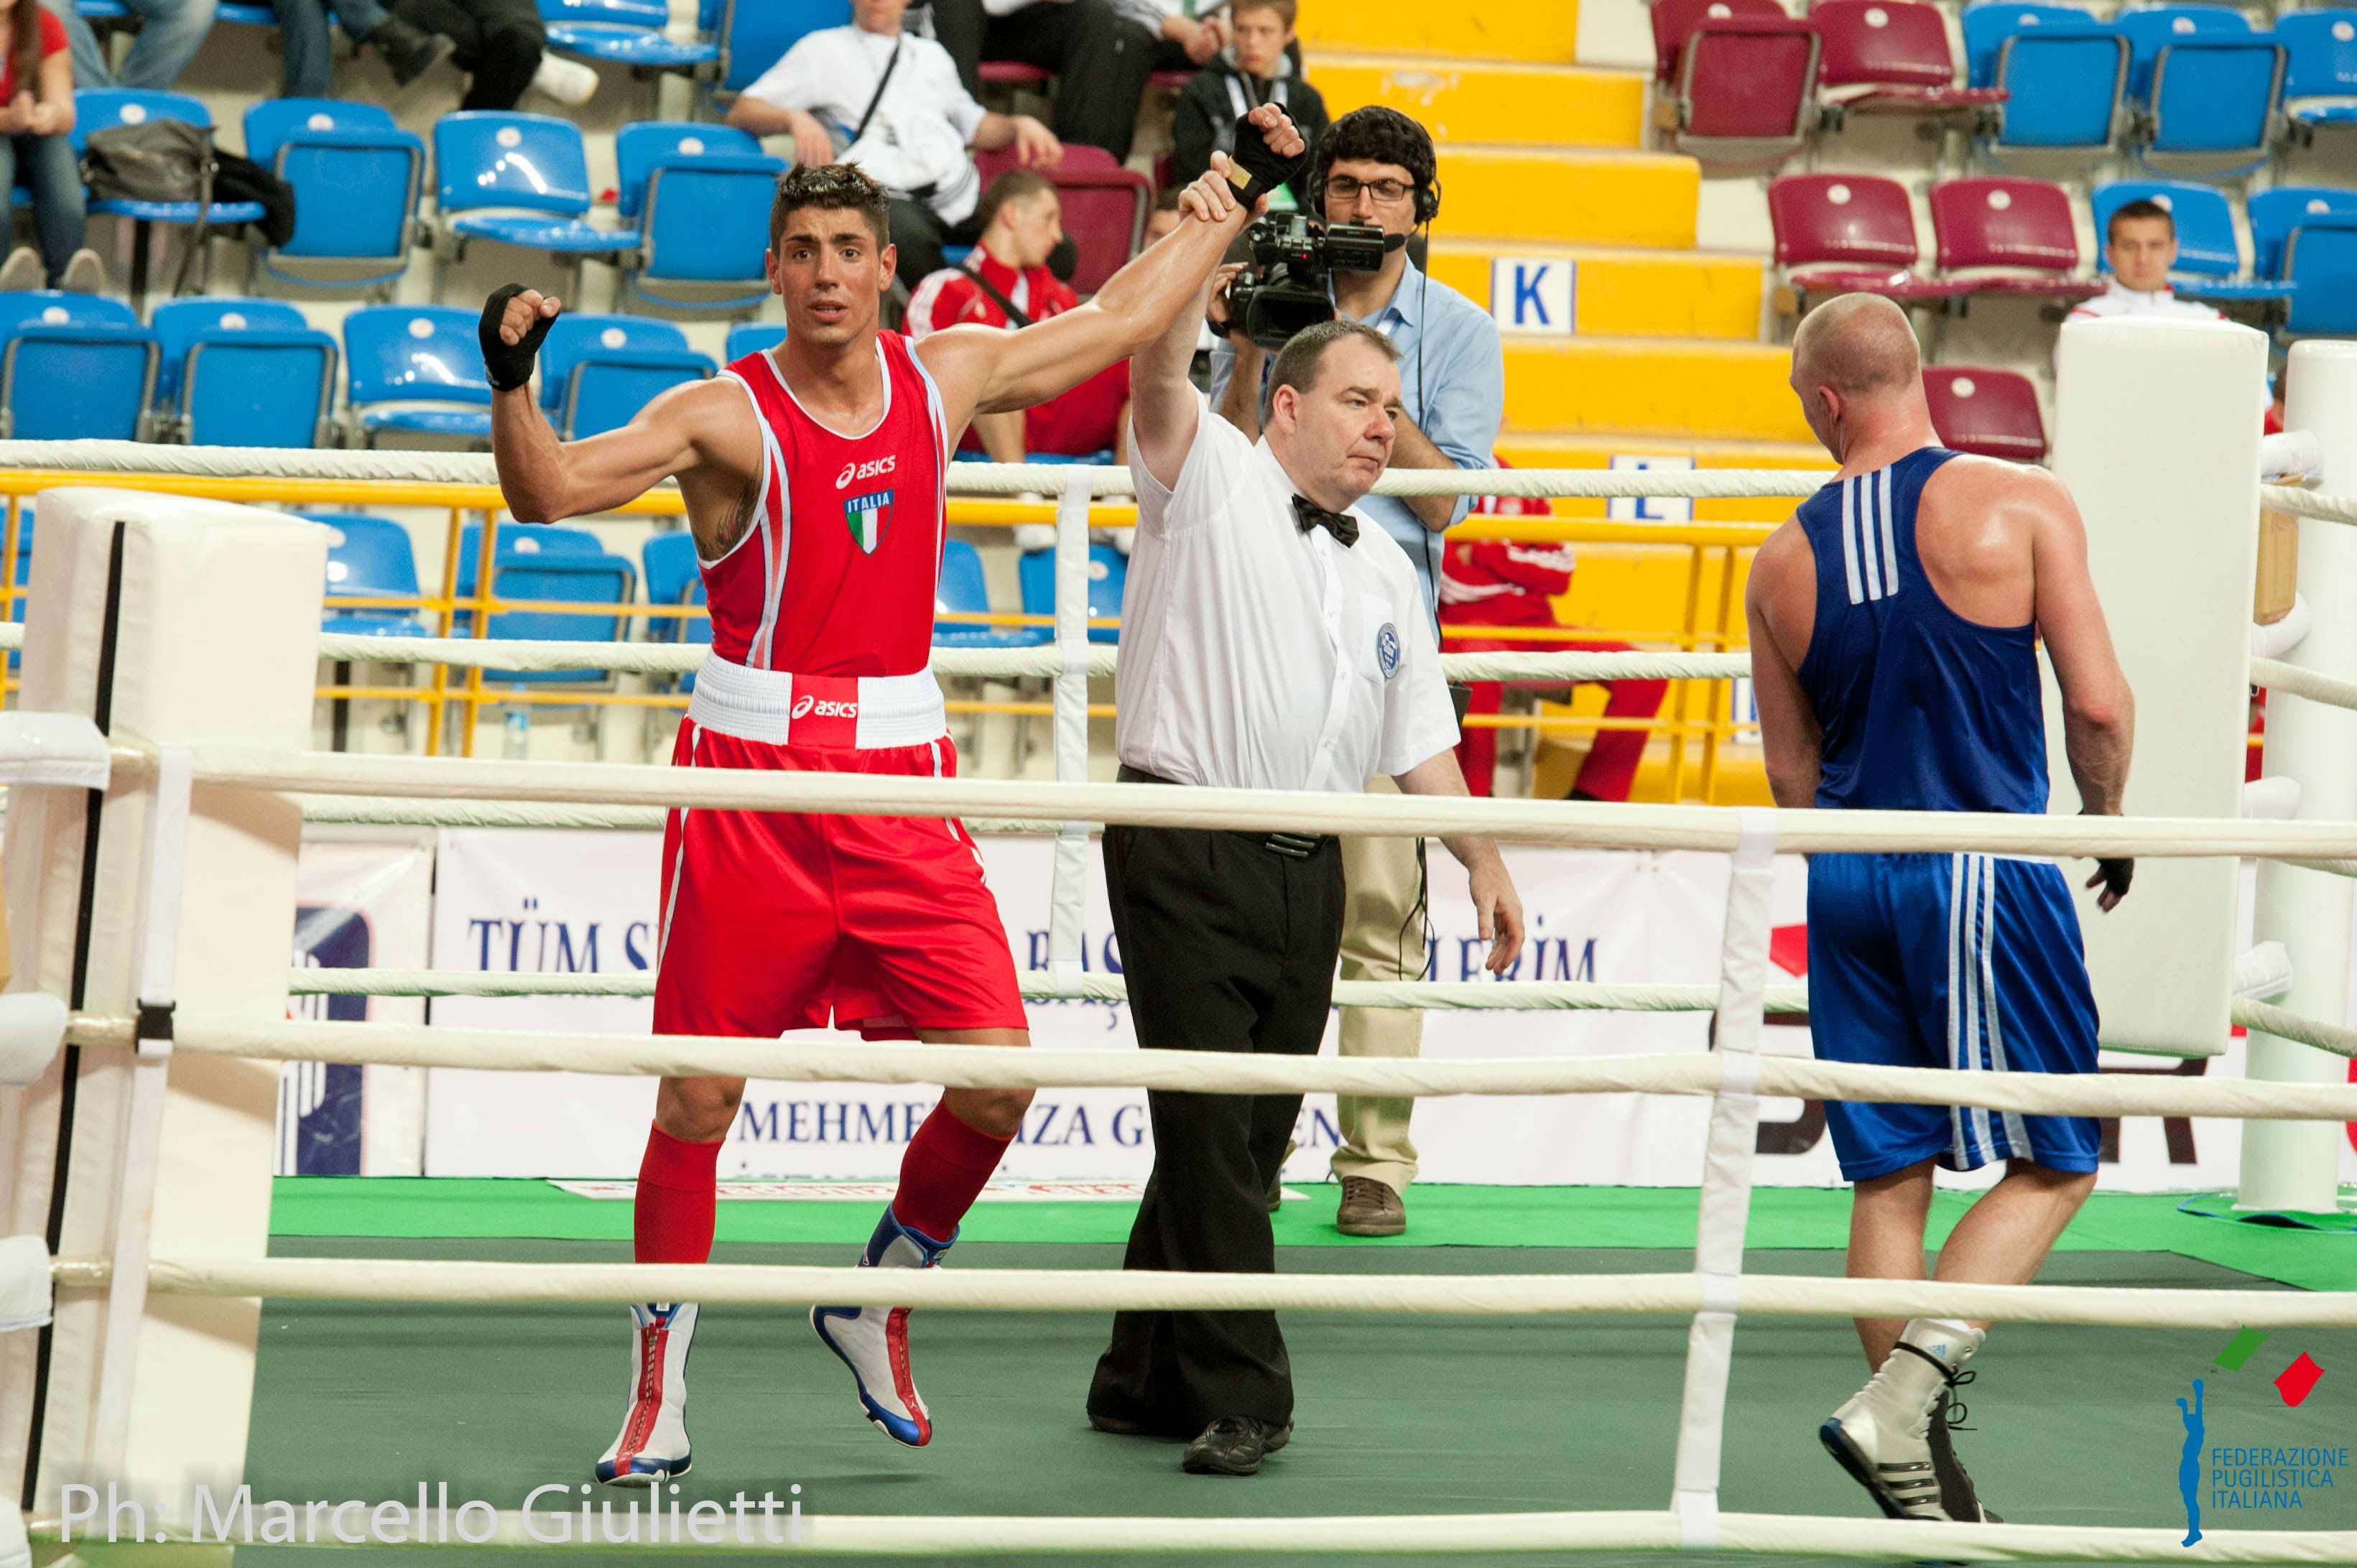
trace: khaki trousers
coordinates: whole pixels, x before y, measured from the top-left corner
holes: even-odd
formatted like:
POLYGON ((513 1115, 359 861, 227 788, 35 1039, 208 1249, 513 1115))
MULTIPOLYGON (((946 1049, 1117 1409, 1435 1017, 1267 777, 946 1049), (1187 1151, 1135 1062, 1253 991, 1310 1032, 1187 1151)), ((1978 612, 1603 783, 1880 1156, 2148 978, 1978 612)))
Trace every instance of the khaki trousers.
MULTIPOLYGON (((1418 840, 1408 837, 1343 837, 1340 843, 1346 894, 1340 978, 1345 981, 1414 981, 1423 978, 1426 951, 1416 852, 1418 840)), ((1329 1164, 1336 1179, 1351 1176, 1371 1177, 1404 1193, 1417 1173, 1417 1156, 1409 1133, 1414 1097, 1340 1096, 1338 1105, 1341 1141, 1329 1164)), ((1344 1008, 1338 1047, 1343 1057, 1414 1058, 1419 1056, 1424 1015, 1419 1009, 1344 1008)), ((1391 778, 1379 776, 1368 786, 1371 793, 1398 793, 1391 778)))

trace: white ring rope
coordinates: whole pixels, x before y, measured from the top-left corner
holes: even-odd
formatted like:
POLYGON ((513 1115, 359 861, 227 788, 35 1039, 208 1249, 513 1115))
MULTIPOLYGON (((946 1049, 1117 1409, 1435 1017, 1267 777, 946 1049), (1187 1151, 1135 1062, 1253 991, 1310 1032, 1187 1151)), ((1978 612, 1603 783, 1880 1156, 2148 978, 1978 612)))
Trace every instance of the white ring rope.
POLYGON ((2259 502, 2264 508, 2298 517, 2348 524, 2357 524, 2357 498, 2343 497, 2291 487, 2262 485, 2259 489, 2259 502))
MULTIPOLYGON (((175 1052, 278 1060, 660 1077, 727 1076, 787 1081, 1028 1088, 1105 1087, 1236 1094, 1337 1093, 1399 1097, 1587 1093, 1717 1094, 1726 1061, 1718 1053, 1472 1059, 1249 1056, 1241 1053, 910 1045, 850 1041, 821 1030, 767 1039, 688 1035, 630 1036, 183 1015, 176 1020, 175 1052)), ((1884 1067, 1762 1055, 1753 1093, 1802 1099, 1975 1106, 2036 1114, 2089 1116, 2201 1116, 2304 1121, 2357 1121, 2357 1085, 2103 1074, 2032 1074, 1884 1067)), ((130 1019, 85 1015, 72 1022, 67 1038, 81 1044, 124 1044, 130 1039, 130 1019)))
MULTIPOLYGON (((1736 808, 1557 801, 1473 797, 1360 795, 1015 780, 952 779, 593 763, 532 762, 203 746, 193 748, 199 783, 314 793, 895 816, 1008 816, 1237 831, 1402 836, 1486 835, 1509 842, 1732 852, 1740 838, 1743 816, 1736 808)), ((1772 813, 1782 853, 1898 853, 1939 850, 2037 856, 2191 856, 2357 858, 2357 822, 1809 810, 1772 813)), ((119 774, 135 778, 153 768, 153 754, 121 746, 113 752, 119 774)))
MULTIPOLYGON (((1689 1315, 1703 1308, 1706 1281, 1695 1273, 1609 1275, 1544 1274, 1382 1275, 941 1268, 909 1270, 748 1264, 537 1263, 420 1259, 312 1258, 190 1258, 150 1262, 151 1293, 210 1297, 545 1305, 690 1300, 707 1305, 791 1306, 841 1305, 993 1311, 1243 1310, 1376 1312, 1476 1316, 1628 1313, 1689 1315)), ((1742 1313, 1814 1317, 1942 1316, 2158 1328, 2357 1326, 2357 1292, 2220 1290, 1997 1284, 1744 1273, 1738 1287, 1742 1313)), ((61 1288, 102 1285, 110 1273, 102 1260, 58 1258, 50 1271, 61 1288)))
MULTIPOLYGON (((517 827, 565 830, 662 831, 668 812, 660 807, 565 805, 540 803, 310 795, 298 797, 307 823, 342 825, 396 825, 438 827, 517 827)), ((966 817, 963 824, 974 834, 1050 836, 1060 830, 1061 823, 1040 819, 966 817)))
MULTIPOLYGON (((1086 1557, 1140 1552, 1211 1555, 1235 1561, 1265 1554, 1495 1553, 1676 1552, 1689 1548, 1684 1520, 1668 1509, 1281 1517, 804 1515, 791 1523, 781 1513, 769 1542, 756 1524, 740 1539, 731 1522, 704 1543, 686 1534, 661 1544, 665 1556, 778 1555, 780 1551, 924 1557, 1053 1553, 1086 1557)), ((1727 1553, 1971 1562, 2070 1561, 2309 1565, 2357 1562, 2357 1531, 2206 1530, 2199 1546, 2180 1552, 2177 1529, 1970 1523, 1725 1512, 1714 1515, 1714 1546, 1727 1553)), ((565 1521, 560 1510, 545 1509, 531 1517, 512 1510, 469 1517, 470 1545, 547 1552, 565 1521)), ((59 1520, 37 1518, 27 1524, 31 1540, 59 1541, 59 1520)), ((634 1548, 617 1544, 608 1553, 628 1553, 634 1548)))

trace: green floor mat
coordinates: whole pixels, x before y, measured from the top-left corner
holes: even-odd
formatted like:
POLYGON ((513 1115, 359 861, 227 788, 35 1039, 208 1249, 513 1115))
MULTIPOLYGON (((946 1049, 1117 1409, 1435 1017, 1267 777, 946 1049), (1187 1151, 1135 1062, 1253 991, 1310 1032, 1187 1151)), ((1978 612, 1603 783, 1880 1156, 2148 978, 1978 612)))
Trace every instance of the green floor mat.
MULTIPOLYGON (((1688 1324, 1674 1317, 1484 1318, 1298 1313, 1285 1317, 1299 1402, 1296 1442, 1250 1481, 1181 1476, 1175 1444, 1092 1433, 1081 1404, 1109 1324, 1105 1314, 920 1313, 912 1329, 916 1371, 938 1427, 924 1451, 896 1447, 858 1415, 847 1375, 791 1310, 711 1308, 698 1333, 690 1413, 697 1460, 682 1497, 719 1500, 800 1485, 809 1513, 1301 1516, 1663 1507, 1668 1496, 1688 1324)), ((625 1337, 619 1308, 266 1303, 246 1476, 261 1498, 409 1498, 421 1479, 511 1509, 535 1485, 580 1483, 620 1417, 625 1337)), ((2223 1445, 2346 1444, 2357 1421, 2357 1330, 2277 1330, 2234 1372, 2212 1366, 2228 1333, 2006 1324, 1982 1355, 1958 1451, 1996 1511, 2020 1521, 2181 1529, 2177 1397, 2205 1378, 2209 1442, 2223 1445), (2291 1409, 2268 1381, 2303 1353, 2327 1369, 2312 1394, 2291 1409)), ((1870 1517, 1870 1504, 1817 1446, 1815 1426, 1864 1380, 1852 1331, 1843 1322, 1746 1317, 1738 1331, 1726 1436, 1723 1504, 1727 1509, 1870 1517)), ((1278 1267, 1303 1273, 1635 1273, 1689 1267, 1676 1248, 1355 1248, 1286 1247, 1278 1267)), ((2052 1283, 2268 1289, 2246 1274, 2164 1251, 2089 1248, 2057 1254, 2040 1278, 2052 1283)), ((626 1241, 373 1240, 359 1243, 285 1237, 280 1255, 619 1261, 626 1241)), ((2343 1469, 2295 1509, 2207 1512, 2205 1528, 2357 1529, 2357 1469, 2343 1469)), ((1116 1267, 1116 1246, 972 1240, 954 1256, 972 1267, 1116 1267)), ((1159 1555, 1085 1560, 1106 1568, 1191 1563, 1454 1565, 1470 1559, 1159 1555)), ((716 1261, 808 1264, 842 1261, 834 1243, 721 1246, 716 1261)), ((1749 1269, 1812 1276, 1839 1273, 1838 1253, 1755 1248, 1749 1269)), ((327 1550, 240 1548, 240 1568, 328 1565, 327 1550)), ((438 1548, 401 1556, 422 1568, 515 1561, 438 1548)), ((1680 1558, 1616 1555, 1594 1558, 1514 1556, 1480 1562, 1657 1564, 1680 1558)), ((586 1557, 567 1562, 645 1563, 646 1552, 586 1557)))

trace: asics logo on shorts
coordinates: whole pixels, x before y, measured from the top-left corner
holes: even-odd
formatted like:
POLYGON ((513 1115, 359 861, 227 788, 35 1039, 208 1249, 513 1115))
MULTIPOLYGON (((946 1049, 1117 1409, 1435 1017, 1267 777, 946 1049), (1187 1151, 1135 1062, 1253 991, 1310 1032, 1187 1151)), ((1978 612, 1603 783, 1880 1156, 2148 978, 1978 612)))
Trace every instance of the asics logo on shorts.
POLYGON ((838 476, 834 487, 839 490, 845 489, 853 482, 891 473, 895 470, 897 454, 866 462, 847 464, 838 476))
POLYGON ((847 702, 818 698, 806 694, 795 701, 790 712, 790 720, 799 720, 808 717, 857 719, 858 705, 856 700, 847 702))

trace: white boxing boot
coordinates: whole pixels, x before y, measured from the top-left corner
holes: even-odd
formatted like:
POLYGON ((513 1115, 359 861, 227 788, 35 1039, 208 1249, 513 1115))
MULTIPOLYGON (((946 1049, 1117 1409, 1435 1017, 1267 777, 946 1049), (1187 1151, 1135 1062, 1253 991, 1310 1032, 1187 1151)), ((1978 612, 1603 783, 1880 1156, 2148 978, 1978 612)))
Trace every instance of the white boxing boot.
POLYGON ((1985 1334, 1955 1319, 1914 1319, 1908 1323, 1897 1346, 1870 1381, 1820 1426, 1820 1440, 1838 1463, 1867 1489, 1889 1518, 1943 1520, 1953 1518, 1943 1503, 1941 1481, 1928 1432, 1934 1415, 1944 1416, 1949 1389, 1968 1378, 1963 1364, 1979 1348, 1985 1334))
POLYGON ((684 1421, 684 1377, 698 1313, 695 1303, 631 1305, 633 1340, 630 1383, 625 1422, 619 1436, 595 1466, 597 1480, 622 1487, 651 1487, 666 1478, 687 1474, 693 1463, 684 1421))
MULTIPOLYGON (((928 1444, 931 1432, 929 1415, 914 1385, 909 1365, 906 1307, 817 1306, 811 1311, 811 1321, 820 1338, 854 1371, 859 1404, 868 1419, 896 1441, 912 1447, 928 1444)), ((941 1242, 899 1223, 888 1205, 859 1262, 859 1267, 924 1268, 934 1266, 954 1239, 941 1242)))

